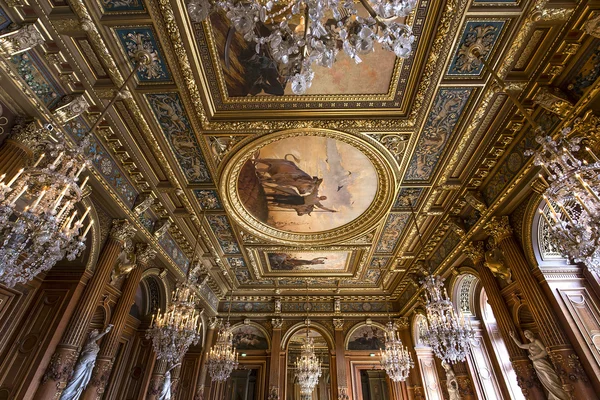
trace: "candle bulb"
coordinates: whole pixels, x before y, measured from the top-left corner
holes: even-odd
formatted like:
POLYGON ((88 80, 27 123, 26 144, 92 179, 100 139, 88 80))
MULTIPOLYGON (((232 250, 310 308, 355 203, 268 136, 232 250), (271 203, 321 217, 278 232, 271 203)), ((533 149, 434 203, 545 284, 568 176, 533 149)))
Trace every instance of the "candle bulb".
POLYGON ((60 152, 56 159, 55 160, 52 164, 52 167, 56 167, 61 158, 63 157, 64 153, 65 152, 60 152))
POLYGON ((45 156, 45 155, 46 154, 42 153, 36 162, 32 167, 32 168, 36 168, 38 166, 45 156))
POLYGON ((39 204, 42 199, 45 195, 46 193, 46 189, 43 189, 40 194, 36 200, 31 208, 32 211, 35 211, 36 208, 39 204))
POLYGON ((65 203, 63 207, 57 215, 56 218, 58 220, 60 220, 63 214, 67 209, 70 206, 71 202, 71 201, 67 201, 67 203, 65 203))
POLYGON ((589 147, 584 148, 586 149, 586 150, 591 156, 594 160, 594 162, 600 162, 600 160, 595 154, 589 147))
POLYGON ((90 207, 87 207, 86 210, 81 218, 80 217, 79 223, 82 223, 83 221, 86 217, 90 211, 90 207))
POLYGON ((550 211, 552 216, 555 221, 558 221, 558 217, 554 208, 551 203, 548 199, 546 195, 543 195, 543 198, 547 205, 550 211))
POLYGON ((28 185, 25 185, 21 190, 13 199, 9 204, 9 206, 13 206, 16 202, 25 192, 28 188, 28 185))
POLYGON ((80 188, 81 191, 83 191, 89 179, 89 176, 86 176, 86 177, 82 184, 80 188))
POLYGON ((543 183, 547 186, 551 186, 549 184, 543 176, 542 174, 538 174, 538 176, 543 183))
POLYGON ((13 178, 8 182, 7 187, 11 187, 12 185, 19 177, 24 171, 24 170, 22 167, 13 178))
POLYGON ((3 182, 6 176, 6 173, 5 173, 1 175, 0 178, 0 185, 3 185, 3 182))
POLYGON ((94 222, 95 221, 91 220, 86 228, 86 230, 85 230, 83 235, 82 236, 83 241, 86 237, 89 231, 94 223, 94 222))
POLYGON ((52 212, 56 211, 56 209, 59 205, 69 187, 70 184, 67 184, 63 190, 59 195, 52 209, 52 212))
POLYGON ((85 163, 79 170, 76 174, 74 178, 78 178, 83 171, 84 171, 86 167, 85 163))
POLYGON ((545 214, 542 209, 538 209, 540 215, 542 215, 548 225, 548 226, 553 227, 553 225, 550 221, 545 214))

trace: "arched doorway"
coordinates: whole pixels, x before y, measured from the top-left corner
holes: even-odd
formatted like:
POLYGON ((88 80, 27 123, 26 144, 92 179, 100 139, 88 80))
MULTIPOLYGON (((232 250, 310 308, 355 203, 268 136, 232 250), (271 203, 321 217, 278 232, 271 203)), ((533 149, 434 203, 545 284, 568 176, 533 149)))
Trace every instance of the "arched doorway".
POLYGON ((332 355, 332 351, 329 341, 324 337, 320 331, 311 327, 305 327, 297 330, 292 334, 287 342, 286 353, 285 399, 288 400, 332 400, 332 377, 334 376, 332 355), (302 397, 300 393, 300 387, 296 375, 296 368, 295 364, 300 355, 302 346, 308 338, 313 340, 315 353, 321 362, 322 374, 310 397, 302 397))

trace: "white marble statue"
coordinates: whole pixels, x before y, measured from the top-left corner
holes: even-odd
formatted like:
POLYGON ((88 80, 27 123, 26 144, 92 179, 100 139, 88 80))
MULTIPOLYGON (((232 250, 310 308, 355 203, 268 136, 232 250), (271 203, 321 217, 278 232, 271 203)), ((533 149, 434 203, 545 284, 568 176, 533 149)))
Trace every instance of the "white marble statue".
POLYGON ((164 375, 164 380, 158 398, 158 400, 170 400, 171 398, 171 371, 175 368, 181 364, 179 363, 178 363, 168 368, 164 375))
POLYGON ((449 400, 459 400, 463 397, 460 396, 459 389, 458 381, 457 381, 455 373, 452 368, 451 365, 444 361, 442 361, 442 365, 445 371, 446 375, 446 380, 447 388, 449 395, 449 400))
POLYGON ((560 380, 553 366, 546 358, 548 354, 543 343, 529 330, 524 330, 524 336, 531 342, 528 344, 523 344, 517 339, 514 332, 510 332, 511 337, 517 346, 528 351, 529 357, 532 361, 536 373, 540 381, 548 393, 548 400, 569 400, 570 396, 563 388, 560 380))
POLYGON ((96 342, 105 335, 112 329, 113 325, 109 324, 104 332, 100 333, 95 329, 91 331, 86 342, 85 342, 77 363, 74 368, 69 381, 62 394, 60 400, 78 400, 88 384, 92 376, 92 373, 98 353, 100 348, 96 342))

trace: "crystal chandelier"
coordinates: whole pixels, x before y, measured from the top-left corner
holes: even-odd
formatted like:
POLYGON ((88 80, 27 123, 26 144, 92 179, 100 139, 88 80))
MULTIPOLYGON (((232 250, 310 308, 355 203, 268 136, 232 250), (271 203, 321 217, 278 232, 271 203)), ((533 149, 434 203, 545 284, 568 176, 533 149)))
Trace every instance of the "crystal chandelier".
POLYGON ((568 256, 576 262, 582 262, 591 270, 600 272, 600 198, 598 192, 600 185, 600 161, 590 148, 584 148, 591 162, 574 155, 581 150, 580 145, 582 138, 568 138, 571 128, 564 128, 556 140, 549 136, 539 136, 535 139, 541 146, 535 151, 529 151, 525 155, 533 155, 535 164, 541 166, 547 174, 549 180, 545 180, 540 173, 539 177, 547 187, 543 196, 549 211, 548 216, 541 208, 539 211, 549 227, 550 237, 562 253, 568 256))
POLYGON ((222 382, 228 379, 232 371, 238 367, 238 354, 233 344, 233 332, 230 326, 229 317, 231 311, 232 295, 229 302, 229 308, 227 321, 220 329, 217 338, 216 344, 212 346, 209 352, 207 361, 208 371, 213 381, 222 382))
POLYGON ((200 331, 202 324, 199 318, 203 311, 196 313, 196 297, 195 292, 192 286, 189 282, 184 282, 178 286, 172 295, 172 300, 166 311, 162 313, 160 309, 152 317, 150 327, 146 334, 146 339, 152 339, 153 347, 157 355, 157 359, 162 359, 166 361, 169 366, 180 362, 191 344, 197 344, 200 338, 200 331))
POLYGON ((31 280, 38 274, 49 269, 66 256, 72 262, 85 248, 85 239, 94 221, 90 220, 82 233, 82 228, 90 210, 88 207, 80 216, 76 206, 89 192, 85 190, 89 177, 80 182, 80 176, 85 169, 89 167, 89 161, 84 155, 84 150, 89 144, 89 136, 85 137, 78 146, 72 148, 67 146, 65 138, 58 132, 54 133, 51 125, 45 127, 48 139, 37 144, 36 154, 41 154, 33 166, 22 169, 11 179, 5 183, 6 175, 0 177, 0 282, 10 287, 18 283, 24 283, 31 280))
POLYGON ((238 354, 233 344, 233 334, 229 322, 226 322, 219 331, 216 344, 210 349, 207 361, 208 371, 213 381, 222 382, 228 379, 232 371, 238 367, 238 354))
POLYGON ((446 290, 443 286, 443 281, 440 276, 434 275, 429 275, 423 279, 422 285, 425 292, 426 326, 420 326, 420 335, 424 342, 433 349, 434 354, 441 360, 451 364, 465 360, 470 348, 471 341, 473 337, 473 331, 469 321, 468 326, 462 314, 460 320, 456 315, 453 304, 447 295, 446 290))
POLYGON ((417 0, 359 0, 366 12, 359 11, 353 0, 191 0, 186 6, 192 22, 201 22, 207 19, 212 12, 221 11, 228 19, 231 27, 243 36, 246 41, 253 43, 257 54, 265 53, 279 64, 280 73, 290 81, 293 94, 303 94, 311 86, 314 75, 312 67, 317 65, 331 68, 336 60, 337 54, 341 47, 347 55, 357 63, 361 62, 360 56, 374 50, 375 42, 379 42, 385 50, 391 51, 401 58, 408 58, 411 52, 414 39, 411 28, 405 22, 407 17, 416 5, 417 0))
MULTIPOLYGON (((388 375, 393 382, 404 381, 407 379, 410 369, 415 365, 407 348, 403 346, 402 342, 398 335, 389 315, 389 307, 388 309, 388 320, 387 329, 385 333, 385 350, 380 350, 380 361, 381 365, 385 370, 388 375)), ((386 309, 387 307, 387 298, 386 300, 386 309)))
POLYGON ((300 386, 301 397, 309 399, 321 376, 322 375, 321 362, 317 357, 315 353, 313 339, 309 337, 309 329, 307 324, 306 337, 301 347, 301 352, 295 363, 295 375, 300 386))

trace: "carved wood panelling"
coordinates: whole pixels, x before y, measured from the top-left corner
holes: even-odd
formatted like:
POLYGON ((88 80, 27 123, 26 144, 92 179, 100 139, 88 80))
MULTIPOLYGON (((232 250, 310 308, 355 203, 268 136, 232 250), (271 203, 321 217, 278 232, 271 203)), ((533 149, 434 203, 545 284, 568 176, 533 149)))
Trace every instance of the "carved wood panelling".
POLYGON ((586 288, 578 288, 574 289, 560 289, 558 290, 563 300, 572 319, 572 328, 581 334, 589 348, 597 363, 600 364, 600 311, 586 288))
POLYGON ((18 328, 15 339, 12 343, 0 357, 0 395, 3 390, 10 392, 10 398, 24 398, 20 390, 26 390, 23 385, 30 380, 26 376, 33 374, 32 368, 40 364, 43 351, 47 349, 47 343, 52 337, 62 316, 69 294, 69 289, 57 289, 41 288, 37 294, 31 306, 27 312, 27 317, 18 328))
POLYGON ((127 359, 120 385, 116 398, 123 399, 140 399, 144 398, 144 391, 142 390, 145 386, 144 377, 150 376, 154 366, 154 355, 152 349, 151 341, 145 338, 145 331, 139 331, 133 341, 132 351, 127 359))

